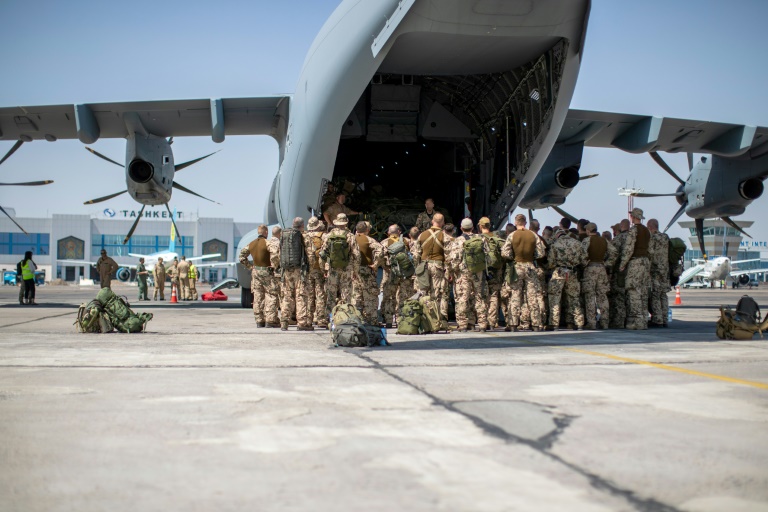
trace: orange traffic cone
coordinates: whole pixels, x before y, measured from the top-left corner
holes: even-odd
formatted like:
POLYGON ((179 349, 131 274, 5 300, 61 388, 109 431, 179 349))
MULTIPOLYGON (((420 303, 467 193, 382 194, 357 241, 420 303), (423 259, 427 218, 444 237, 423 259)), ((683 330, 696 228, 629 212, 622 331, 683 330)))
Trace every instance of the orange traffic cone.
POLYGON ((681 297, 680 292, 680 288, 679 286, 675 286, 676 290, 675 305, 682 305, 681 297))
MULTIPOLYGON (((178 303, 176 291, 176 287, 174 283, 172 283, 172 291, 171 296, 170 303, 178 303)), ((678 294, 679 296, 679 291, 678 294)))

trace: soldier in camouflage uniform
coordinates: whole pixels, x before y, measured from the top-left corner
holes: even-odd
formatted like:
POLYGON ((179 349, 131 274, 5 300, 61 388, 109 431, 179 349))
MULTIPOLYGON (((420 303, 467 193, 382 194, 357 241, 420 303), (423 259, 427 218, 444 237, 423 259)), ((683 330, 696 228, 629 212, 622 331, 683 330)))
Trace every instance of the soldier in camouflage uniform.
MULTIPOLYGON (((539 279, 541 293, 539 297, 539 307, 542 324, 546 325, 548 312, 548 293, 546 275, 546 269, 547 261, 546 254, 541 258, 535 259, 536 267, 535 272, 539 279)), ((521 315, 521 327, 527 330, 530 326, 530 309, 528 306, 528 301, 524 299, 521 315)), ((540 224, 538 220, 532 218, 529 229, 540 238, 545 248, 545 254, 549 246, 546 239, 539 235, 540 224)))
POLYGON ((420 287, 419 292, 429 294, 433 300, 437 302, 441 316, 446 320, 448 315, 448 287, 445 278, 445 234, 442 229, 444 224, 444 216, 438 212, 433 214, 431 228, 421 234, 414 245, 413 253, 414 259, 414 264, 418 266, 421 262, 425 263, 429 281, 429 288, 420 287))
POLYGON ((526 228, 527 221, 525 215, 519 214, 515 218, 516 230, 507 237, 502 252, 502 257, 507 260, 513 260, 516 277, 511 283, 510 307, 507 316, 507 322, 506 331, 517 331, 519 327, 524 293, 531 311, 532 330, 537 331, 543 329, 541 313, 539 306, 539 297, 542 292, 534 263, 535 259, 543 257, 545 253, 544 243, 532 232, 526 228))
MULTIPOLYGON (((618 260, 610 276, 609 308, 610 312, 609 325, 610 329, 624 329, 626 322, 626 300, 625 275, 619 272, 618 260)), ((628 238, 630 223, 626 218, 614 226, 617 233, 611 243, 616 249, 620 256, 628 238)))
POLYGON ((415 226, 419 231, 420 234, 428 230, 432 225, 433 218, 435 213, 439 213, 435 209, 434 202, 432 198, 427 198, 425 201, 425 206, 426 210, 418 215, 415 226))
POLYGON ((167 273, 169 276, 171 282, 172 294, 174 289, 175 289, 177 297, 177 301, 181 299, 180 290, 180 281, 179 279, 180 275, 178 266, 179 262, 177 258, 174 258, 173 262, 171 267, 167 269, 167 273))
POLYGON ((647 224, 651 237, 649 251, 652 255, 650 260, 651 264, 651 294, 650 298, 652 319, 648 327, 668 327, 668 298, 667 293, 671 290, 669 260, 669 238, 666 234, 659 231, 658 219, 650 219, 647 224))
POLYGON ((340 212, 333 222, 334 228, 324 236, 324 241, 320 252, 321 262, 326 274, 326 315, 330 314, 338 301, 353 304, 352 289, 353 279, 359 274, 360 260, 360 255, 354 235, 347 229, 348 221, 346 214, 340 212), (348 250, 348 261, 343 268, 333 268, 331 257, 331 236, 345 237, 348 250))
MULTIPOLYGON (((291 318, 291 313, 295 310, 299 331, 313 331, 312 321, 307 306, 308 289, 306 275, 307 269, 311 267, 314 260, 314 252, 311 248, 312 241, 304 230, 304 220, 300 217, 295 217, 292 223, 292 229, 298 232, 301 239, 301 245, 303 265, 295 268, 283 268, 281 263, 280 274, 282 295, 281 304, 281 330, 287 331, 291 318)), ((285 231, 281 234, 281 241, 286 240, 289 232, 285 231)), ((281 243, 280 250, 285 250, 281 243)))
POLYGON ((606 267, 612 269, 618 256, 618 251, 598 233, 596 225, 590 222, 585 227, 588 237, 581 242, 587 254, 588 262, 584 271, 581 285, 585 306, 586 328, 592 330, 598 328, 596 310, 599 309, 601 314, 599 325, 601 329, 607 329, 609 325, 609 312, 608 295, 610 288, 606 267))
POLYGON ((353 302, 360 311, 365 322, 370 325, 379 325, 378 316, 378 296, 379 288, 376 281, 376 273, 383 257, 383 248, 379 243, 369 236, 369 226, 364 220, 356 224, 356 233, 355 240, 360 256, 359 272, 355 277, 353 285, 353 302))
POLYGON ((280 278, 277 271, 279 267, 280 243, 280 239, 282 232, 282 227, 275 225, 272 229, 272 236, 267 243, 267 247, 270 253, 270 260, 277 262, 272 264, 275 271, 272 278, 272 291, 278 309, 282 301, 281 287, 280 278), (276 261, 272 259, 276 257, 276 261))
POLYGON ((580 285, 577 271, 577 267, 585 263, 587 256, 586 251, 580 242, 568 233, 559 228, 554 232, 554 240, 549 248, 548 265, 553 270, 549 285, 549 330, 555 330, 559 329, 561 309, 561 299, 565 294, 565 307, 570 311, 577 329, 582 331, 584 324, 584 316, 580 301, 580 285))
MULTIPOLYGON (((486 302, 488 326, 490 330, 498 327, 498 322, 500 302, 500 296, 503 280, 503 269, 495 269, 489 268, 486 278, 487 290, 487 298, 486 302)), ((487 238, 494 237, 497 234, 491 231, 491 223, 489 217, 482 217, 478 222, 478 227, 482 235, 487 238)))
POLYGON ((629 232, 621 254, 620 271, 627 271, 625 280, 627 313, 626 328, 634 330, 647 330, 648 298, 650 286, 650 276, 651 266, 649 257, 653 256, 650 245, 651 234, 647 227, 642 225, 643 211, 638 208, 634 208, 630 213, 633 225, 629 232))
POLYGON ((328 320, 326 304, 325 273, 320 263, 319 253, 323 244, 323 236, 325 229, 324 223, 315 217, 311 217, 307 225, 309 238, 312 245, 311 249, 315 256, 307 277, 308 289, 308 309, 313 318, 314 324, 321 328, 327 328, 328 324, 328 320))
POLYGON ((279 266, 279 254, 272 254, 269 250, 267 238, 268 230, 267 225, 260 225, 257 229, 258 237, 247 246, 242 249, 239 254, 239 262, 246 268, 251 270, 251 291, 253 295, 253 307, 254 317, 258 327, 279 327, 277 294, 274 288, 275 284, 273 276, 275 266, 279 266))
POLYGON ((401 238, 406 248, 407 253, 410 254, 411 243, 409 239, 401 237, 401 232, 399 226, 395 224, 388 228, 388 238, 382 242, 383 254, 383 275, 381 285, 382 301, 381 308, 386 327, 391 329, 396 313, 400 312, 404 302, 414 294, 413 282, 412 278, 408 278, 398 279, 392 275, 391 266, 392 263, 387 248, 401 240, 401 238))
POLYGON ((159 300, 164 301, 164 291, 166 276, 166 270, 164 266, 162 257, 159 257, 153 269, 154 291, 153 296, 153 300, 158 300, 158 292, 159 294, 159 300))
MULTIPOLYGON (((487 286, 484 269, 478 272, 471 272, 467 267, 465 255, 465 243, 470 239, 482 235, 472 235, 473 223, 471 219, 467 218, 461 221, 462 234, 452 242, 448 259, 448 267, 450 267, 450 274, 455 281, 454 288, 456 307, 456 318, 459 332, 464 332, 468 330, 470 308, 474 308, 479 332, 484 332, 488 329, 487 308, 487 286)), ((484 259, 488 253, 488 241, 483 239, 484 259)))
MULTIPOLYGON (((509 324, 509 302, 511 295, 511 282, 504 278, 510 265, 513 265, 513 263, 505 260, 505 264, 502 270, 502 287, 500 291, 500 306, 504 314, 506 323, 509 324)), ((508 222, 503 233, 505 242, 511 232, 515 231, 515 225, 508 222)), ((528 312, 528 317, 530 317, 530 312, 528 312)))

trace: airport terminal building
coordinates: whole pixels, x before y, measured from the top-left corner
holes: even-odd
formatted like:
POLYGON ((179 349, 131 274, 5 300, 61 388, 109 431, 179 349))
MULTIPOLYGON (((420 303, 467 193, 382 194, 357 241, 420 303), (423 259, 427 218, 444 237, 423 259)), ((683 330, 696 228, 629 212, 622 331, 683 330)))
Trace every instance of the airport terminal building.
MULTIPOLYGON (((138 264, 138 258, 128 256, 128 253, 148 254, 168 249, 172 225, 169 213, 154 209, 146 211, 133 236, 126 245, 122 243, 138 214, 139 210, 126 210, 114 211, 106 208, 102 213, 89 215, 55 214, 46 218, 23 217, 16 219, 13 209, 6 209, 29 234, 24 234, 5 215, 0 220, 0 268, 6 271, 13 270, 26 251, 32 250, 34 261, 45 274, 46 282, 58 278, 71 282, 78 281, 80 277, 93 278, 95 269, 84 265, 72 266, 60 261, 69 259, 97 261, 102 248, 119 264, 138 264)), ((204 260, 208 262, 235 261, 237 244, 244 235, 258 226, 257 222, 236 222, 230 218, 211 218, 197 217, 194 213, 178 212, 176 222, 181 236, 176 237, 176 253, 189 257, 218 253, 222 256, 204 260)), ((214 282, 235 275, 234 267, 200 269, 200 280, 214 282)))

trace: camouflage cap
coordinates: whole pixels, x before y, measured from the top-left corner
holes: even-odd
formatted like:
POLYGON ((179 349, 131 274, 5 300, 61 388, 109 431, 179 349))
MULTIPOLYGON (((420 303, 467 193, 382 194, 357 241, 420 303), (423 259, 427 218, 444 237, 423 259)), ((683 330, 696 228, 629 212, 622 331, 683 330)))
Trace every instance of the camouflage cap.
POLYGON ((463 230, 469 230, 473 228, 473 223, 472 219, 468 218, 466 218, 462 220, 460 225, 463 230))
POLYGON ((585 229, 586 231, 591 232, 595 232, 597 229, 596 223, 590 222, 586 224, 585 229))
POLYGON ((489 227, 491 226, 491 222, 489 218, 487 217, 483 217, 479 219, 478 224, 480 226, 485 227, 489 227))
POLYGON ((639 208, 633 208, 630 213, 630 215, 634 218, 639 219, 641 220, 645 218, 643 215, 643 210, 639 208))
POLYGON ((339 226, 346 226, 348 223, 348 219, 345 213, 339 213, 336 218, 333 222, 334 225, 339 226))
POLYGON ((308 219, 307 229, 311 231, 317 230, 319 227, 320 222, 318 218, 314 216, 313 216, 308 219))

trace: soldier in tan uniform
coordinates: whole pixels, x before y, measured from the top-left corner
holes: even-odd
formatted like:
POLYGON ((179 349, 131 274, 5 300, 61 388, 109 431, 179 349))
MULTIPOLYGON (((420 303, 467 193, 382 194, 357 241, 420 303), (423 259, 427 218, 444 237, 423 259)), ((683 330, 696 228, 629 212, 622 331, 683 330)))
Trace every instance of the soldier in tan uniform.
MULTIPOLYGON (((547 259, 546 255, 535 260, 536 267, 535 272, 539 279, 541 293, 538 301, 542 324, 547 325, 548 307, 548 290, 546 276, 547 259)), ((521 325, 523 329, 527 329, 530 324, 530 310, 527 298, 523 303, 521 315, 521 325)), ((547 241, 544 237, 539 235, 540 225, 539 220, 531 219, 529 229, 543 242, 546 252, 549 246, 547 241)))
POLYGON ((584 270, 582 282, 582 293, 585 305, 585 328, 593 330, 598 327, 596 310, 599 309, 601 315, 599 327, 606 330, 609 326, 609 311, 608 294, 610 290, 610 284, 608 279, 607 268, 612 268, 615 263, 618 253, 614 246, 598 233, 596 225, 590 222, 585 227, 588 237, 581 242, 587 253, 587 265, 584 270))
POLYGON ((339 214, 343 214, 346 216, 353 215, 357 215, 359 212, 353 210, 345 205, 346 199, 346 194, 340 191, 336 196, 336 201, 323 212, 323 215, 326 223, 330 227, 331 223, 336 219, 339 214))
POLYGON ((667 294, 671 289, 669 259, 669 237, 664 233, 659 231, 658 219, 650 219, 646 225, 651 233, 650 251, 652 255, 651 262, 651 291, 650 300, 652 317, 648 327, 668 327, 668 299, 667 294))
POLYGON ((392 267, 394 256, 390 255, 388 248, 394 244, 400 241, 404 242, 406 255, 410 258, 410 251, 411 243, 409 239, 401 237, 401 231, 398 225, 394 224, 388 228, 388 238, 382 242, 384 256, 383 263, 383 275, 381 285, 382 301, 381 308, 386 327, 391 328, 395 316, 400 312, 405 300, 414 295, 413 278, 399 278, 394 275, 392 271, 392 267))
POLYGON ((569 324, 568 327, 582 330, 585 322, 581 302, 581 289, 578 277, 578 268, 586 262, 587 254, 580 241, 561 229, 557 229, 554 235, 554 240, 549 248, 548 265, 553 270, 549 285, 549 329, 555 330, 559 328, 561 317, 561 298, 566 309, 566 320, 569 324), (570 324, 572 318, 574 324, 570 324))
POLYGON ((420 264, 424 263, 424 270, 427 274, 429 285, 425 287, 423 282, 419 287, 419 291, 429 295, 439 306, 440 313, 445 320, 448 315, 448 291, 445 278, 445 249, 444 244, 445 236, 443 231, 444 217, 439 213, 434 213, 432 220, 432 226, 418 237, 413 250, 414 262, 418 269, 420 264))
POLYGON ((627 319, 625 328, 633 330, 647 330, 648 304, 648 297, 651 282, 650 278, 651 266, 649 257, 653 256, 650 247, 651 232, 641 223, 644 218, 642 209, 633 208, 630 214, 633 226, 630 230, 621 254, 620 272, 626 271, 625 285, 626 289, 627 319))
POLYGON ((159 294, 159 300, 164 301, 164 291, 166 276, 166 270, 163 261, 163 257, 158 257, 157 262, 153 269, 154 290, 153 295, 153 300, 158 300, 158 292, 159 294))
POLYGON ((326 273, 326 283, 327 299, 326 303, 327 315, 331 313, 338 301, 352 304, 352 285, 354 277, 359 273, 360 255, 354 235, 347 229, 348 221, 346 214, 340 212, 333 222, 334 228, 324 236, 323 246, 320 251, 321 261, 326 273))
MULTIPOLYGON (((609 277, 610 284, 609 301, 610 316, 609 321, 609 327, 613 329, 624 329, 627 315, 626 308, 626 300, 625 275, 619 271, 618 259, 609 277)), ((621 255, 629 233, 630 222, 626 219, 624 219, 612 227, 616 233, 611 243, 616 249, 618 254, 621 255)))
POLYGON ((167 273, 170 279, 172 287, 172 291, 175 288, 177 296, 177 300, 181 299, 179 288, 179 278, 178 259, 174 258, 171 267, 167 269, 167 273))
POLYGON ((306 273, 311 265, 314 257, 314 251, 308 249, 312 244, 304 230, 304 221, 300 216, 293 219, 291 230, 284 230, 281 235, 280 254, 280 266, 282 295, 281 302, 281 329, 286 332, 291 319, 291 314, 295 310, 299 331, 313 331, 312 320, 307 309, 307 299, 308 291, 307 286, 306 273), (295 259, 294 266, 290 267, 286 264, 295 259), (298 237, 295 248, 291 242, 297 239, 293 237, 298 237), (298 253, 294 252, 291 258, 291 251, 298 250, 298 253))
POLYGON ((100 257, 96 263, 97 272, 99 273, 101 286, 103 288, 111 288, 111 282, 112 276, 119 268, 116 262, 111 257, 107 256, 107 251, 102 249, 100 257))
POLYGON ((436 213, 440 213, 435 210, 435 206, 434 202, 432 198, 427 198, 425 201, 425 211, 420 213, 417 218, 415 225, 419 230, 420 233, 427 231, 432 225, 433 218, 436 213))
MULTIPOLYGON (((470 310, 474 309, 474 316, 477 320, 478 332, 485 332, 488 328, 487 303, 487 295, 488 291, 485 273, 485 269, 473 273, 467 266, 465 254, 465 243, 473 238, 482 237, 482 235, 472 235, 473 223, 472 219, 466 218, 461 221, 462 234, 452 242, 447 265, 452 269, 450 273, 455 279, 456 318, 459 332, 467 332, 470 321, 470 310)), ((488 241, 483 237, 483 258, 487 257, 488 251, 488 241)))
POLYGON ((323 244, 323 236, 325 229, 323 222, 316 217, 311 217, 308 222, 308 235, 311 246, 309 249, 313 252, 314 258, 307 277, 308 295, 308 309, 313 318, 313 323, 321 328, 327 328, 328 324, 328 319, 326 307, 325 273, 321 265, 319 254, 323 244))
POLYGON ((516 230, 509 235, 502 250, 502 255, 506 260, 514 262, 514 270, 517 277, 511 282, 510 299, 510 305, 507 317, 506 331, 517 331, 520 324, 524 295, 530 309, 532 328, 535 332, 543 329, 542 316, 539 307, 540 286, 534 263, 535 259, 543 257, 545 253, 544 243, 532 232, 526 228, 527 221, 525 215, 519 214, 515 217, 516 230))
POLYGON ((360 254, 360 261, 359 272, 355 277, 353 284, 353 302, 360 311, 365 322, 371 325, 379 325, 378 316, 378 296, 379 288, 376 281, 376 271, 383 257, 382 246, 368 235, 369 229, 366 221, 360 221, 356 226, 355 240, 360 254))
MULTIPOLYGON (((275 272, 272 277, 272 290, 278 309, 282 300, 281 293, 280 278, 276 272, 279 267, 280 247, 280 239, 282 232, 282 227, 275 225, 272 229, 272 236, 267 243, 267 247, 270 254, 270 262, 275 272)), ((274 327, 279 327, 279 323, 274 327)))
POLYGON ((251 270, 251 290, 253 294, 253 307, 254 317, 258 327, 279 327, 277 293, 274 289, 274 266, 279 263, 279 257, 273 257, 269 250, 267 239, 268 229, 266 225, 260 225, 257 229, 258 237, 247 246, 242 249, 239 255, 239 260, 246 268, 251 270))
POLYGON ((190 264, 186 261, 186 257, 182 255, 177 267, 178 273, 178 278, 181 290, 176 292, 180 295, 177 299, 186 301, 191 299, 189 281, 189 272, 190 264))
MULTIPOLYGON (((487 287, 486 305, 487 309, 487 322, 490 329, 498 328, 498 322, 500 303, 500 295, 503 282, 503 269, 495 269, 489 268, 486 281, 487 287)), ((481 234, 488 239, 497 235, 491 231, 491 220, 487 217, 482 217, 478 222, 478 227, 481 234)))

